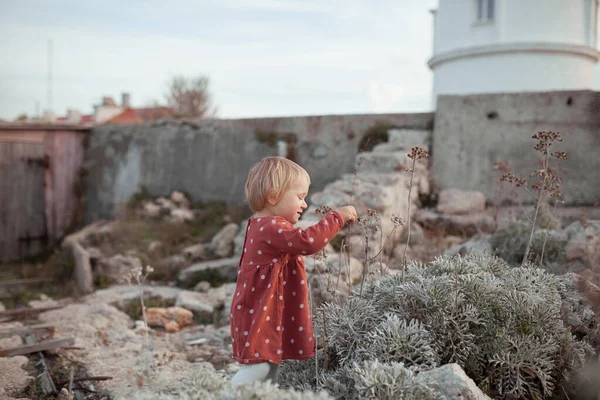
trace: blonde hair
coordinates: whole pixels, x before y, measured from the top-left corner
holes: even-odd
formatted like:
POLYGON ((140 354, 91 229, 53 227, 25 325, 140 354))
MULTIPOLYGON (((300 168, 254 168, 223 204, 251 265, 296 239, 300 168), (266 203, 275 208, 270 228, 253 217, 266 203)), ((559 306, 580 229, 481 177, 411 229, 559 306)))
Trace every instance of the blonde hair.
POLYGON ((246 196, 251 210, 255 212, 261 211, 268 203, 269 196, 272 196, 277 203, 296 178, 305 177, 310 185, 310 178, 307 172, 301 166, 286 158, 273 156, 265 158, 253 166, 249 173, 245 187, 246 196))

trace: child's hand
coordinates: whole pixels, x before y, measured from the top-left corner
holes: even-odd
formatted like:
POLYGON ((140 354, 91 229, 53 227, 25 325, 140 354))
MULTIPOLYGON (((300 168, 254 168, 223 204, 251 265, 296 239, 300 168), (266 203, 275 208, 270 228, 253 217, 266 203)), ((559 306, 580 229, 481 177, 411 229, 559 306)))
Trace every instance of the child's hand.
POLYGON ((344 222, 350 224, 356 221, 357 217, 357 212, 354 206, 345 206, 336 210, 337 212, 341 214, 344 220, 344 222))

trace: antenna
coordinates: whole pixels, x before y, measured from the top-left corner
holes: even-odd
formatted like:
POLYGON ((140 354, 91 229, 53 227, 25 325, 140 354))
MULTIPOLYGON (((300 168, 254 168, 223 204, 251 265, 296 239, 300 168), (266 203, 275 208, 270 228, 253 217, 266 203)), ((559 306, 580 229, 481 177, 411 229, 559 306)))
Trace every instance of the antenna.
POLYGON ((48 65, 47 64, 48 70, 48 78, 47 99, 47 103, 48 111, 52 112, 53 105, 52 104, 52 39, 49 39, 48 42, 48 61, 47 59, 48 65))

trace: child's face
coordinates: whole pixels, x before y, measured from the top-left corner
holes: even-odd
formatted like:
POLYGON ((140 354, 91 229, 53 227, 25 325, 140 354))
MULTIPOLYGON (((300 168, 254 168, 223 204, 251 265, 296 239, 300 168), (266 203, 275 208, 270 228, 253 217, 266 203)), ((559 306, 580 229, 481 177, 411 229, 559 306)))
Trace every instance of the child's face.
POLYGON ((305 199, 309 189, 309 183, 305 177, 300 177, 295 179, 279 201, 279 202, 272 207, 272 212, 276 215, 284 218, 288 221, 293 224, 297 223, 302 213, 307 207, 305 199))

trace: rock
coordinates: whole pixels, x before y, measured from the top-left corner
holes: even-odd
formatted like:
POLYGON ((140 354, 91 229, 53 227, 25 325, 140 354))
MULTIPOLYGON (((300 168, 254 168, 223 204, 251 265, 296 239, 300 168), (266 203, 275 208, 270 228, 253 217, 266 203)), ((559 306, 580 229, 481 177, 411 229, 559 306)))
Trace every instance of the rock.
POLYGON ((177 206, 170 200, 163 197, 160 197, 155 200, 155 203, 159 205, 165 212, 169 213, 173 210, 177 208, 177 206))
POLYGON ((148 218, 158 218, 161 214, 162 210, 160 206, 152 202, 144 202, 142 206, 142 216, 148 218))
POLYGON ((248 224, 248 220, 243 220, 240 224, 238 232, 233 241, 234 245, 234 255, 239 256, 237 257, 241 256, 244 244, 245 236, 248 224))
POLYGON ((409 150, 413 147, 418 146, 428 149, 432 133, 431 130, 403 129, 390 129, 388 132, 388 143, 399 149, 404 149, 409 150))
POLYGON ((596 220, 585 220, 574 222, 565 228, 563 234, 568 240, 565 248, 566 260, 571 263, 578 263, 592 270, 600 264, 600 221, 596 220))
POLYGON ((189 200, 187 198, 183 193, 176 191, 175 191, 170 195, 170 200, 178 206, 182 208, 189 208, 190 204, 189 200))
MULTIPOLYGON (((425 233, 422 227, 416 222, 411 222, 411 228, 409 246, 421 244, 425 241, 425 233)), ((402 231, 402 233, 399 237, 399 243, 406 243, 408 236, 408 230, 407 228, 402 231)))
POLYGON ((99 274, 103 274, 115 281, 122 281, 126 274, 135 268, 142 268, 141 262, 139 258, 135 256, 126 256, 121 254, 117 254, 109 258, 101 260, 98 264, 99 274))
POLYGON ((436 211, 443 214, 450 214, 454 215, 461 214, 470 214, 485 211, 485 197, 482 192, 476 191, 466 191, 458 189, 445 189, 440 192, 436 211))
POLYGON ((212 322, 212 318, 215 311, 215 304, 210 304, 211 302, 207 294, 187 291, 182 291, 177 298, 175 305, 178 307, 182 307, 191 311, 202 320, 212 322))
POLYGON ((381 152, 361 153, 357 158, 355 169, 360 173, 390 173, 404 171, 409 164, 406 151, 400 151, 398 152, 393 152, 385 153, 381 152))
POLYGON ((169 271, 175 271, 181 269, 189 264, 188 259, 183 255, 176 254, 178 255, 173 255, 166 258, 160 261, 159 264, 161 267, 161 269, 165 269, 169 271))
MULTIPOLYGON (((207 274, 210 275, 215 275, 220 279, 224 281, 234 282, 237 277, 237 270, 239 262, 239 257, 232 257, 230 258, 222 259, 196 263, 180 271, 177 279, 181 282, 185 282, 195 276, 207 274)), ((207 280, 201 278, 198 280, 207 280)))
POLYGON ((211 240, 210 247, 213 253, 217 256, 222 258, 231 256, 233 252, 234 239, 239 230, 239 226, 234 223, 229 223, 218 232, 211 240))
POLYGON ((195 217, 195 216, 192 210, 181 208, 176 208, 172 210, 171 211, 168 220, 175 223, 181 223, 186 222, 193 221, 195 217))
POLYGON ((494 218, 491 212, 486 211, 465 215, 455 215, 439 214, 429 210, 423 209, 418 209, 414 216, 414 220, 419 223, 425 228, 439 231, 441 230, 447 235, 473 236, 478 233, 485 232, 493 232, 496 226, 494 218))
POLYGON ((163 249, 164 246, 161 242, 157 241, 152 241, 148 246, 148 252, 150 253, 154 253, 158 252, 163 249))
POLYGON ((4 357, 0 358, 0 397, 8 396, 14 394, 12 393, 22 391, 28 384, 30 380, 34 378, 27 373, 23 368, 28 364, 28 359, 24 356, 17 356, 13 357, 4 357))
POLYGON ((196 261, 201 260, 206 258, 206 250, 204 244, 200 243, 195 245, 189 246, 183 249, 182 253, 185 258, 190 261, 196 261))
POLYGON ((352 257, 349 258, 349 267, 346 263, 345 258, 336 253, 327 255, 325 258, 316 259, 310 256, 305 257, 305 267, 307 272, 313 274, 318 277, 319 274, 329 273, 335 276, 335 280, 337 281, 337 276, 341 266, 341 280, 347 280, 349 275, 350 282, 354 282, 361 278, 363 270, 363 263, 356 258, 352 257))
POLYGON ((443 398, 451 399, 478 400, 491 400, 491 398, 484 394, 477 386, 473 380, 467 376, 462 368, 457 364, 454 363, 441 366, 432 370, 420 372, 417 376, 418 380, 431 387, 442 395, 443 398))
POLYGON ((464 255, 472 253, 487 254, 493 254, 494 252, 491 242, 491 235, 484 235, 484 236, 472 238, 464 243, 454 246, 444 252, 445 255, 454 255, 459 254, 464 255))
POLYGON ((182 328, 193 324, 193 314, 190 310, 177 306, 174 307, 162 308, 151 307, 146 310, 147 320, 148 325, 152 327, 161 327, 167 329, 167 324, 170 332, 174 332, 178 331, 182 328))
POLYGON ((74 396, 70 394, 68 389, 66 388, 62 388, 59 393, 57 398, 55 399, 60 400, 73 400, 74 398, 74 396))
POLYGON ((213 322, 214 313, 218 310, 224 309, 225 303, 233 297, 235 289, 235 284, 229 284, 215 288, 209 289, 206 293, 202 293, 189 291, 183 291, 179 293, 175 304, 190 310, 203 320, 207 320, 213 322))
POLYGON ((0 304, 0 312, 5 311, 6 311, 6 309, 3 303, 1 301, 0 304))
POLYGON ((202 281, 197 283, 193 290, 197 292, 206 293, 210 288, 211 287, 209 282, 205 281, 202 281))

